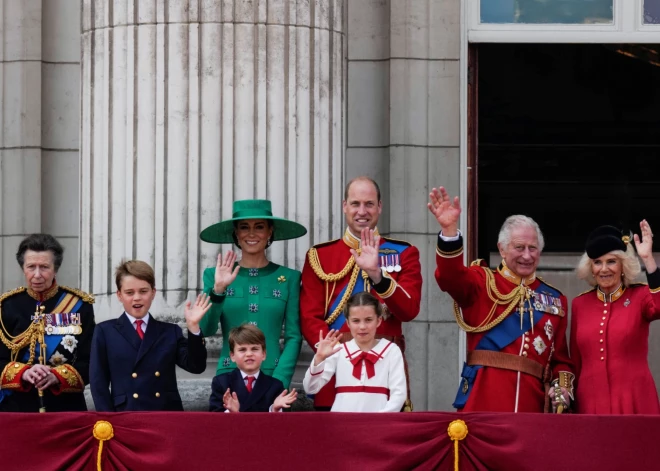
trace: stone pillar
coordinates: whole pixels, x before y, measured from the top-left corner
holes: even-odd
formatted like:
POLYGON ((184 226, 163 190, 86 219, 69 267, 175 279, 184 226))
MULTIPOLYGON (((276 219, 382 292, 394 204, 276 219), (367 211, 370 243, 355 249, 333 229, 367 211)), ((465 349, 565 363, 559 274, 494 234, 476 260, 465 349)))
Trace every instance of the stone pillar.
POLYGON ((0 25, 2 40, 0 47, 0 79, 2 92, 0 126, 0 292, 26 284, 14 257, 20 240, 30 233, 45 232, 55 235, 65 248, 64 262, 58 274, 58 283, 76 285, 78 281, 79 180, 78 163, 80 58, 79 5, 78 0, 2 0, 0 4, 0 25))
POLYGON ((42 61, 42 4, 41 0, 0 1, 1 36, 0 47, 0 108, 0 270, 0 289, 4 291, 25 284, 14 255, 20 241, 26 234, 41 231, 41 100, 42 78, 41 73, 42 61))
POLYGON ((434 277, 438 224, 426 208, 431 188, 443 185, 452 196, 461 194, 460 147, 460 0, 391 1, 390 136, 390 183, 391 195, 390 230, 393 237, 405 238, 419 247, 425 284, 421 311, 416 320, 406 325, 405 331, 408 345, 423 345, 427 348, 410 349, 412 377, 414 388, 413 401, 423 410, 450 410, 458 383, 459 330, 453 317, 453 302, 447 294, 440 291, 434 277))
POLYGON ((365 0, 348 4, 348 87, 347 178, 366 173, 382 183, 384 208, 380 226, 382 232, 410 242, 419 247, 424 281, 421 312, 415 321, 405 324, 404 330, 407 340, 413 403, 418 410, 450 410, 458 379, 459 332, 453 317, 451 298, 440 291, 434 279, 437 224, 427 211, 428 193, 432 187, 442 185, 453 195, 458 195, 461 188, 459 123, 460 119, 460 0, 365 0))
POLYGON ((56 237, 65 249, 64 261, 58 273, 58 282, 72 286, 78 286, 80 268, 79 259, 80 181, 79 162, 80 113, 80 0, 42 0, 42 12, 41 117, 41 171, 42 175, 41 198, 41 230, 56 237))
POLYGON ((301 269, 309 245, 340 235, 343 168, 343 0, 296 1, 292 0, 192 0, 139 2, 134 0, 84 0, 82 14, 81 251, 81 286, 96 295, 98 321, 116 316, 120 310, 114 294, 113 268, 124 258, 139 258, 154 266, 159 294, 153 311, 180 319, 183 302, 202 287, 202 271, 213 264, 219 247, 199 241, 199 233, 205 226, 231 216, 232 201, 245 198, 271 198, 275 214, 298 221, 308 228, 309 235, 294 241, 273 244, 268 257, 276 262, 301 269))

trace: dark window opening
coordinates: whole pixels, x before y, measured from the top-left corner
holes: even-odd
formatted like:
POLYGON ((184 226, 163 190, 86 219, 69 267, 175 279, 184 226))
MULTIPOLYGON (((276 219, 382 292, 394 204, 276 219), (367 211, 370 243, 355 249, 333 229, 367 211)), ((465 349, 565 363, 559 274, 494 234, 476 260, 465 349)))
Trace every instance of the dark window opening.
POLYGON ((538 222, 545 236, 546 252, 582 252, 587 234, 600 224, 612 224, 639 232, 639 221, 645 217, 656 231, 660 229, 660 45, 484 44, 478 46, 478 177, 479 257, 487 259, 489 252, 495 251, 498 231, 505 218, 512 214, 527 214, 538 222))

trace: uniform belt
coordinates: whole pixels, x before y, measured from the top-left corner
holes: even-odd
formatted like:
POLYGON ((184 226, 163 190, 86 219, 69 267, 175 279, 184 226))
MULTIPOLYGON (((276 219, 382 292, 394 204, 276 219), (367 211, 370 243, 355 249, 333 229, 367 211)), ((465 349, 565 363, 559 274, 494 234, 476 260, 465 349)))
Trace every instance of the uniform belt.
POLYGON ((467 364, 471 366, 484 366, 516 371, 528 374, 542 380, 543 376, 543 366, 539 363, 533 360, 520 356, 501 352, 486 350, 476 350, 467 353, 467 364))

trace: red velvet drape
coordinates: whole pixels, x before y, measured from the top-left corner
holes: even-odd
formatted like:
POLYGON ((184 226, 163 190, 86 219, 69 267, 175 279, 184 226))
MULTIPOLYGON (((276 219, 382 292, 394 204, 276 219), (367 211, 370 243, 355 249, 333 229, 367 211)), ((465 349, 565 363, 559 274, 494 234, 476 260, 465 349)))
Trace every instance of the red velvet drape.
POLYGON ((95 470, 99 441, 92 436, 93 425, 99 420, 111 422, 115 436, 103 445, 102 470, 178 470, 233 469, 296 470, 322 469, 343 470, 454 470, 453 444, 447 433, 448 424, 459 417, 467 423, 468 435, 460 444, 460 470, 552 471, 583 470, 658 469, 660 461, 660 416, 558 416, 538 414, 434 413, 367 414, 313 413, 258 414, 160 413, 92 413, 0 414, 0 453, 2 470, 95 470))

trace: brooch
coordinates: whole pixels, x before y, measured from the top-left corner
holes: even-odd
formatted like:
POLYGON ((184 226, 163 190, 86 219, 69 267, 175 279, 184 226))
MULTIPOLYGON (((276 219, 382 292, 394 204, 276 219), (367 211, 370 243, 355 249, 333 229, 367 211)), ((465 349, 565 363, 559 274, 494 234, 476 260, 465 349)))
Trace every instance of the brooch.
POLYGON ((63 345, 65 349, 72 353, 76 349, 78 341, 73 335, 65 335, 61 341, 61 345, 63 345))
POLYGON ((538 354, 540 355, 545 351, 547 347, 543 340, 540 336, 538 336, 533 340, 533 345, 538 354))
POLYGON ((55 351, 53 354, 50 358, 49 361, 52 365, 57 366, 61 365, 66 362, 67 362, 67 358, 59 352, 55 351))
POLYGON ((550 320, 547 320, 547 321, 544 326, 544 329, 547 336, 550 341, 552 340, 553 334, 553 326, 550 320))
POLYGON ((282 276, 279 276, 277 280, 279 283, 283 283, 286 282, 286 277, 284 275, 280 275, 282 276))
POLYGON ((629 303, 631 303, 629 299, 626 299, 624 303, 624 307, 629 307, 627 306, 631 304, 629 303))

